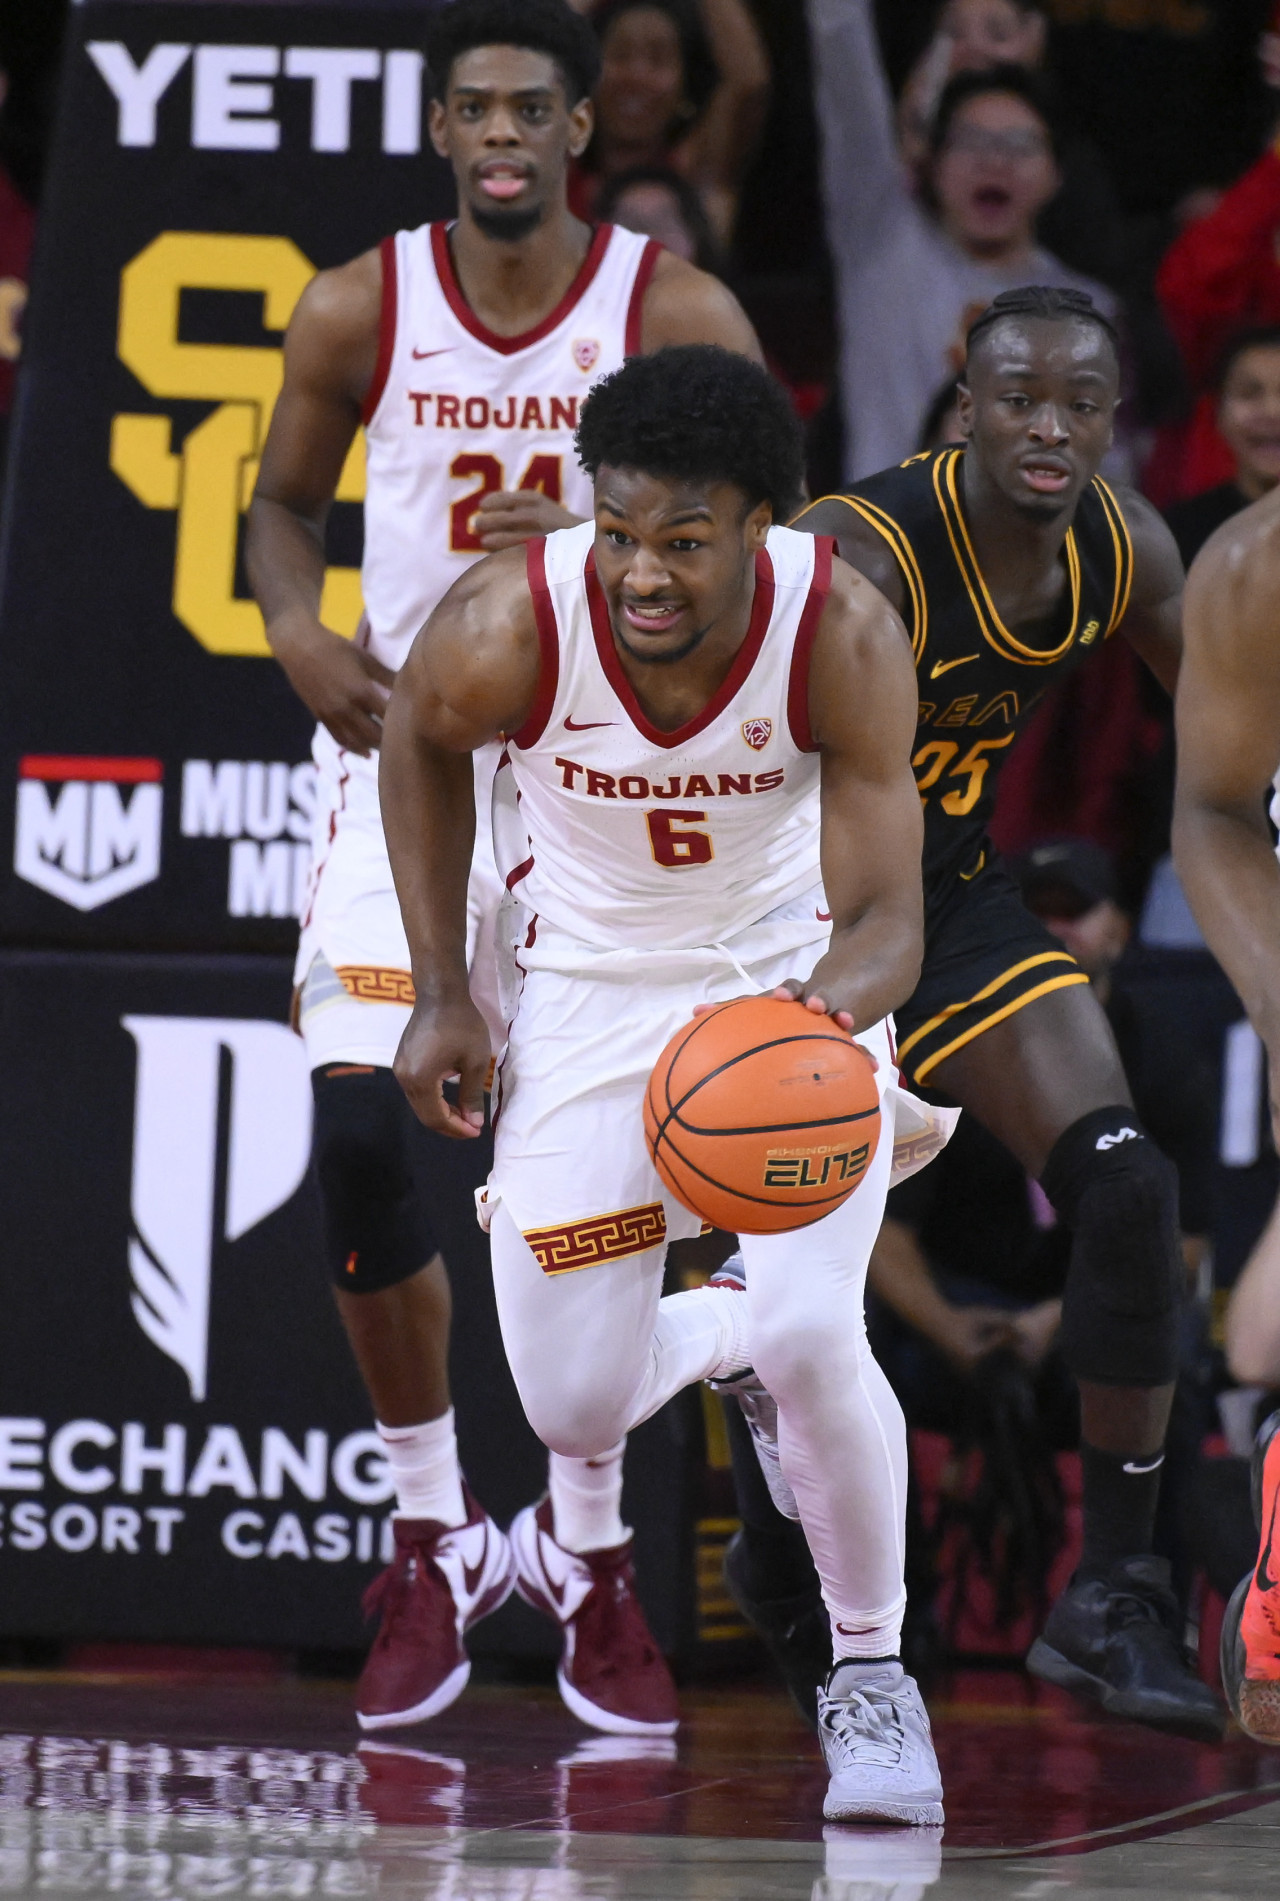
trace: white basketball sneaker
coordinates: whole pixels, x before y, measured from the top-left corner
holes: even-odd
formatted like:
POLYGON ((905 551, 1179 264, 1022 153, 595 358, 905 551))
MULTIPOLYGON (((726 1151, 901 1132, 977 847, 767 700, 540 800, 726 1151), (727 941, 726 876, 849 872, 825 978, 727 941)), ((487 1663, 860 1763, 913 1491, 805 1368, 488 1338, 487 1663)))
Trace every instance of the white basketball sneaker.
MULTIPOLYGON (((754 1370, 749 1369, 728 1379, 712 1379, 707 1382, 715 1392, 736 1399, 746 1421, 771 1499, 778 1511, 794 1522, 800 1522, 800 1513, 793 1491, 782 1471, 778 1445, 778 1415, 776 1403, 754 1370)), ((730 1256, 711 1278, 709 1286, 745 1291, 745 1269, 741 1251, 730 1256)))
POLYGON ((819 1737, 831 1778, 822 1813, 828 1821, 882 1821, 917 1826, 939 1826, 943 1821, 942 1787, 928 1717, 916 1683, 897 1662, 863 1663, 855 1659, 838 1662, 818 1696, 819 1737))

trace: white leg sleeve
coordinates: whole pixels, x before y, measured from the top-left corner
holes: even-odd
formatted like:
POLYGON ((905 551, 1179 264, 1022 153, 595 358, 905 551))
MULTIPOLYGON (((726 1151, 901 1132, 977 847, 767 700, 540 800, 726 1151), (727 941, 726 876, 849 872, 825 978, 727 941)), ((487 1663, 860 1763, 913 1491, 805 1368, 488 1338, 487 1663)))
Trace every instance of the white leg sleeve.
POLYGON ((870 1352, 865 1330, 864 1293, 868 1259, 880 1225, 891 1164, 891 1142, 883 1139, 868 1174, 850 1200, 820 1223, 787 1235, 742 1237, 749 1307, 749 1336, 754 1367, 778 1403, 780 1463, 794 1491, 832 1619, 836 1656, 881 1655, 896 1652, 905 1598, 903 1580, 906 1480, 906 1426, 896 1398, 870 1352))
POLYGON ((509 1364, 529 1422, 553 1452, 584 1459, 605 1451, 679 1391, 734 1359, 742 1323, 742 1295, 731 1291, 699 1290, 660 1300, 665 1245, 613 1262, 555 1276, 544 1273, 504 1204, 494 1212, 490 1233, 496 1304, 509 1364))

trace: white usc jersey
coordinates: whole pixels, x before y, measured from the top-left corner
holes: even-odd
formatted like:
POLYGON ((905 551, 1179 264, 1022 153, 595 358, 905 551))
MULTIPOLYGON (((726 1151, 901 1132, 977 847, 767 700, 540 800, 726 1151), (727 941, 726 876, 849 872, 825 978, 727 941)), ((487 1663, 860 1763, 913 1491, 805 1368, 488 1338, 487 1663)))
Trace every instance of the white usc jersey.
POLYGON ((559 305, 535 329, 509 338, 490 332, 466 303, 453 271, 445 223, 398 232, 382 245, 383 301, 378 361, 365 409, 368 474, 362 583, 369 650, 391 670, 399 670, 420 627, 455 580, 484 553, 471 518, 485 495, 501 490, 537 489, 583 517, 592 513, 592 485, 577 463, 573 439, 582 400, 592 384, 639 350, 643 297, 661 249, 655 242, 613 226, 598 226, 577 276, 559 305))
POLYGON ((680 949, 718 943, 819 886, 819 760, 808 727, 808 664, 813 638, 831 582, 831 542, 775 527, 757 561, 755 598, 748 635, 721 689, 696 719, 668 734, 649 724, 620 665, 593 557, 594 528, 589 522, 528 544, 527 560, 541 647, 540 683, 531 716, 508 743, 510 767, 499 772, 494 794, 498 866, 520 902, 574 939, 600 949, 680 949), (514 813, 508 781, 520 798, 514 813))

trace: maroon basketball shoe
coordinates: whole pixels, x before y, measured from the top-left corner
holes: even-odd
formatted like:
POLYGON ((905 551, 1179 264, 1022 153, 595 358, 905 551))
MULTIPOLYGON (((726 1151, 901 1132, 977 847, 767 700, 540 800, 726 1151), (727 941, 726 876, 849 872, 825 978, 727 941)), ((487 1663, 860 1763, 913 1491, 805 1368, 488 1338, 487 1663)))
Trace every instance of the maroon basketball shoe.
POLYGON ((379 1627, 356 1691, 356 1714, 362 1730, 374 1730, 418 1723, 439 1714, 457 1699, 467 1683, 471 1667, 463 1642, 465 1630, 504 1603, 516 1582, 514 1560, 509 1540, 464 1488, 469 1517, 462 1527, 448 1528, 433 1520, 393 1520, 396 1556, 364 1594, 365 1615, 379 1615, 379 1627))
POLYGON ((578 1555, 560 1546, 553 1537, 551 1501, 545 1497, 538 1505, 525 1508, 514 1520, 509 1533, 516 1563, 516 1588, 524 1600, 556 1621, 564 1631, 564 1647, 558 1673, 559 1690, 569 1711, 591 1727, 617 1735, 670 1736, 679 1725, 675 1684, 651 1633, 635 1593, 631 1540, 608 1549, 578 1555))

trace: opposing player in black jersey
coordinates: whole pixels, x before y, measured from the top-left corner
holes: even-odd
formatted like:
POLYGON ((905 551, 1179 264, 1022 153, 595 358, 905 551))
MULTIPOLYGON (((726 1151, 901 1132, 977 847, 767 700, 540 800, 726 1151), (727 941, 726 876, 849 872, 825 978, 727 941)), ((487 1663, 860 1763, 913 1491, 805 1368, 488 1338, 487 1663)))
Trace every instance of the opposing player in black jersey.
POLYGON ((918 457, 812 505, 795 525, 838 538, 840 553, 878 586, 901 614, 914 644, 920 705, 913 761, 925 810, 926 955, 919 988, 896 1017, 899 1062, 911 1084, 936 1090, 980 1119, 1040 1183, 1074 1236, 1061 1339, 1081 1392, 1085 1535, 1082 1562, 1029 1654, 1030 1669, 1124 1716, 1201 1735, 1221 1734, 1221 1707, 1187 1661, 1166 1563, 1150 1554, 1162 1451, 1173 1388, 1182 1272, 1174 1171, 1141 1128, 1104 1012, 1071 956, 1024 907, 985 835, 1000 767, 1041 694, 1118 631, 1172 691, 1180 658, 1181 563, 1168 528, 1137 493, 1114 490, 1096 473, 1110 444, 1119 380, 1115 332, 1083 294, 1035 288, 1003 294, 972 326, 960 403, 965 445, 918 457))

